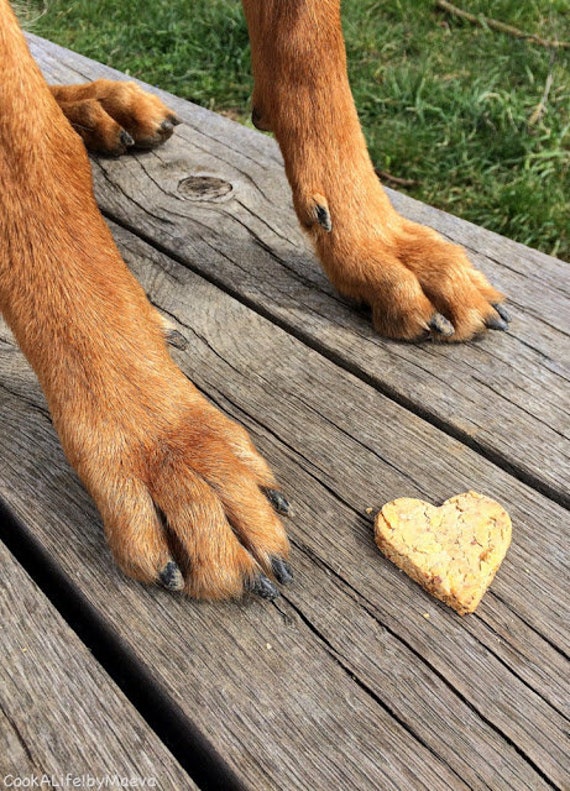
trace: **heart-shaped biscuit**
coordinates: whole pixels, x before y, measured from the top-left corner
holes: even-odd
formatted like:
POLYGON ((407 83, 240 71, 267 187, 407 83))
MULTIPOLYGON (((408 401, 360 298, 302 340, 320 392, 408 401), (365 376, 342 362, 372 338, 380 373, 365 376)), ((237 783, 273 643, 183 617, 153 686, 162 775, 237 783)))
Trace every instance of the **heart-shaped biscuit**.
POLYGON ((393 562, 432 595, 446 603, 462 615, 474 611, 493 579, 509 547, 512 529, 509 515, 496 501, 472 491, 451 497, 439 507, 414 498, 400 498, 384 505, 375 520, 375 540, 381 551, 393 562))

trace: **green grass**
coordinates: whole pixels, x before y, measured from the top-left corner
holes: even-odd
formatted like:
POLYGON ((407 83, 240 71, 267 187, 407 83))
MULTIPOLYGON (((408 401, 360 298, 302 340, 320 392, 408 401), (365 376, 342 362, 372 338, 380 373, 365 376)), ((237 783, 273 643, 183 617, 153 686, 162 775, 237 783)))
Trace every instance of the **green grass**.
MULTIPOLYGON (((381 170, 415 183, 404 190, 414 197, 563 259, 570 260, 570 50, 551 49, 455 19, 435 10, 433 0, 343 0, 343 18, 353 89, 374 163, 381 170), (539 119, 530 122, 550 81, 545 111, 539 119)), ((198 103, 247 123, 251 90, 247 33, 239 0, 151 0, 144 4, 134 0, 44 0, 29 0, 20 15, 27 29, 198 103)), ((484 14, 545 38, 570 41, 570 0, 456 0, 456 4, 475 14, 484 14)))

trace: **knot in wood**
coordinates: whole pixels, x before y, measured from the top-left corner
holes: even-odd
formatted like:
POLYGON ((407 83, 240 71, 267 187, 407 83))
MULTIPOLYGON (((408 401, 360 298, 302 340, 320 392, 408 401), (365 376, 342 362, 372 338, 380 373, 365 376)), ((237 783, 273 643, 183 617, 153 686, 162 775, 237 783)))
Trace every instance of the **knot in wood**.
POLYGON ((216 177, 205 175, 192 175, 180 180, 177 190, 180 197, 186 200, 195 201, 218 201, 227 198, 233 191, 233 186, 228 182, 222 179, 216 177))

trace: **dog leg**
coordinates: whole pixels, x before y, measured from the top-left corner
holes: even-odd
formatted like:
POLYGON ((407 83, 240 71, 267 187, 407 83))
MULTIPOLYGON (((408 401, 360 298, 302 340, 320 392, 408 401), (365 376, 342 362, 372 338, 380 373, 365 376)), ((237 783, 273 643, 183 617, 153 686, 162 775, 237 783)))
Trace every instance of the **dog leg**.
POLYGON ((100 508, 108 541, 117 563, 131 577, 207 599, 239 596, 247 589, 271 599, 278 591, 268 577, 284 582, 289 581, 287 538, 274 510, 286 511, 270 470, 253 446, 246 432, 211 406, 177 368, 167 352, 161 321, 123 262, 94 201, 89 163, 83 144, 62 114, 31 56, 7 0, 0 2, 0 308, 39 378, 65 452, 100 508))
POLYGON ((374 324, 380 333, 390 338, 417 339, 429 335, 446 340, 466 340, 488 328, 506 329, 506 313, 501 305, 503 298, 471 265, 462 247, 449 243, 432 230, 406 220, 393 209, 376 176, 368 154, 348 82, 344 43, 341 29, 339 0, 243 0, 251 42, 254 79, 253 118, 257 125, 274 132, 282 151, 298 218, 311 237, 326 273, 341 294, 371 304, 374 324))

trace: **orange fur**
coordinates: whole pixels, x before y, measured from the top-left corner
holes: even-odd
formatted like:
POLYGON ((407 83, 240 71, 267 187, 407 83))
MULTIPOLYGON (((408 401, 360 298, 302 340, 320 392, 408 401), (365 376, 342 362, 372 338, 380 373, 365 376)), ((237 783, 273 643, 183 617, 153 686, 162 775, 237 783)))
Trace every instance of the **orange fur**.
POLYGON ((91 152, 122 154, 130 145, 140 148, 149 148, 161 144, 170 137, 179 120, 156 96, 144 91, 135 82, 114 82, 103 78, 90 83, 61 86, 50 86, 50 90, 65 115, 91 152))
POLYGON ((376 176, 366 148, 348 82, 338 0, 243 0, 252 46, 252 61, 255 83, 253 99, 255 123, 273 131, 280 145, 299 220, 309 233, 325 270, 339 292, 372 305, 374 325, 382 334, 392 338, 415 339, 425 334, 437 310, 453 323, 455 330, 448 340, 465 340, 484 330, 486 323, 500 320, 493 306, 504 298, 479 275, 472 278, 472 268, 462 248, 445 241, 434 232, 405 220, 394 211, 376 176))
MULTIPOLYGON (((248 585, 263 596, 277 594, 264 573, 284 582, 291 576, 283 560, 289 553, 285 533, 263 490, 281 513, 286 509, 269 468, 253 446, 246 432, 211 406, 175 366, 165 346, 163 324, 123 262, 94 201, 89 163, 83 146, 117 155, 131 145, 149 147, 167 140, 177 119, 162 102, 132 84, 101 80, 85 85, 48 88, 30 55, 7 0, 0 0, 0 211, 0 308, 39 378, 66 454, 99 506, 113 556, 125 572, 145 582, 162 581, 167 587, 205 598, 239 596, 248 585)), ((281 146, 299 220, 308 232, 331 280, 342 293, 372 304, 374 325, 388 337, 413 339, 434 328, 433 317, 437 310, 454 324, 454 340, 467 339, 499 319, 494 307, 502 298, 470 264, 462 249, 445 241, 434 232, 405 220, 393 210, 372 169, 348 84, 338 0, 243 0, 251 38, 254 76, 254 119, 259 126, 273 130, 281 146)), ((450 330, 440 316, 435 324, 450 330)))
MULTIPOLYGON (((174 589, 183 585, 189 594, 210 599, 241 595, 248 583, 272 596, 274 591, 261 574, 274 575, 274 560, 287 557, 288 543, 282 526, 260 487, 275 487, 274 477, 242 428, 211 407, 174 364, 165 346, 163 324, 121 258, 94 201, 89 162, 80 139, 63 116, 52 94, 69 101, 71 90, 50 92, 31 57, 6 0, 0 0, 0 173, 2 210, 0 214, 0 308, 39 378, 66 454, 100 509, 110 547, 118 564, 128 574, 147 583, 161 580, 174 589)), ((132 87, 99 82, 93 89, 77 88, 77 100, 95 99, 125 125, 116 105, 134 96, 138 126, 145 137, 170 111, 132 87)))

